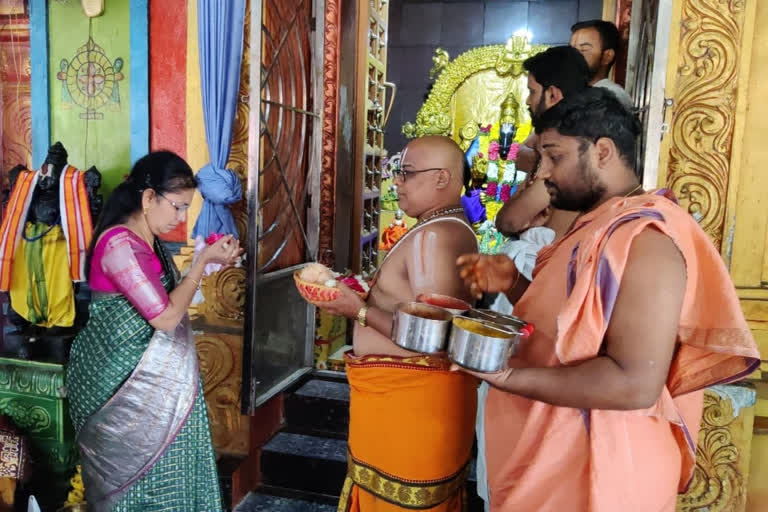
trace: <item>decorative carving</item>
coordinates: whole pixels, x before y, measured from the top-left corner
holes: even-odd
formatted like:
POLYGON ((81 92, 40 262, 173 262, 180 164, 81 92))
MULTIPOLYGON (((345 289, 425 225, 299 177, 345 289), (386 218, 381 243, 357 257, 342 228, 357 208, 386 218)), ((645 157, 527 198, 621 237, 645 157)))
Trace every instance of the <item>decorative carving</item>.
POLYGON ((337 170, 336 152, 338 116, 339 50, 340 0, 326 0, 325 8, 323 91, 322 154, 319 242, 319 261, 331 268, 334 264, 335 256, 333 252, 336 174, 337 170))
MULTIPOLYGON (((446 66, 435 83, 426 101, 419 111, 415 123, 406 122, 402 129, 403 134, 410 138, 432 135, 452 135, 451 101, 456 90, 469 78, 482 71, 494 69, 499 76, 517 77, 522 74, 522 61, 546 49, 544 45, 529 45, 523 36, 514 36, 504 45, 492 45, 475 48, 462 54, 446 66)), ((437 54, 435 59, 441 58, 437 54)))
POLYGON ((238 335, 215 334, 198 336, 196 340, 205 395, 208 407, 213 445, 217 451, 231 454, 248 455, 248 419, 240 414, 240 397, 242 366, 242 337, 238 335))
POLYGON ((25 400, 15 397, 6 397, 0 399, 0 412, 5 415, 11 417, 13 421, 23 432, 35 434, 46 431, 51 425, 52 421, 49 412, 42 407, 30 403, 25 400))
MULTIPOLYGON (((247 4, 244 25, 244 34, 243 51, 241 63, 241 72, 236 116, 233 125, 233 135, 227 167, 233 170, 240 179, 243 190, 247 190, 248 156, 248 126, 250 111, 249 95, 250 81, 250 8, 247 4)), ((241 244, 247 250, 246 242, 248 238, 247 209, 247 202, 245 198, 232 205, 231 209, 239 234, 241 244)))
POLYGON ((435 54, 432 58, 433 66, 430 70, 429 75, 430 80, 434 80, 447 66, 450 61, 450 57, 447 51, 441 48, 436 48, 435 54))
POLYGON ((245 269, 231 267, 222 270, 203 279, 202 290, 205 300, 198 305, 198 313, 204 317, 207 324, 214 326, 242 328, 242 324, 244 317, 245 291, 245 269))
POLYGON ((52 398, 64 398, 64 374, 60 369, 52 370, 36 367, 17 366, 22 362, 16 362, 12 364, 0 364, 0 393, 21 393, 52 398))
POLYGON ((741 58, 741 42, 744 23, 745 2, 738 0, 684 0, 682 10, 682 24, 680 42, 680 61, 674 95, 676 106, 672 123, 670 154, 666 184, 674 191, 683 207, 696 217, 702 227, 720 249, 723 233, 727 189, 736 111, 736 99, 739 86, 738 69, 741 58))
MULTIPOLYGON (((697 446, 696 465, 693 480, 687 493, 678 498, 677 512, 744 510, 746 499, 745 465, 741 454, 750 451, 742 442, 751 439, 752 421, 744 421, 743 415, 734 410, 734 403, 729 395, 709 390, 705 392, 703 417, 697 446)), ((754 405, 754 390, 752 390, 752 405, 754 405)))

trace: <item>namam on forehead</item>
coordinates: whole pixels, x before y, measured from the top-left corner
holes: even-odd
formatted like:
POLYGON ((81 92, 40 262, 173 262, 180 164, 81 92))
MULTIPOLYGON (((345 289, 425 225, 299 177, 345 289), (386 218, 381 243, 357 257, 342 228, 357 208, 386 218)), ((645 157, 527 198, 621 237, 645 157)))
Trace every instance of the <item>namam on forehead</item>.
POLYGON ((457 143, 448 136, 426 136, 414 140, 409 143, 403 152, 401 160, 402 169, 420 169, 429 167, 442 168, 450 171, 452 175, 456 175, 460 177, 463 172, 463 161, 464 155, 457 143))

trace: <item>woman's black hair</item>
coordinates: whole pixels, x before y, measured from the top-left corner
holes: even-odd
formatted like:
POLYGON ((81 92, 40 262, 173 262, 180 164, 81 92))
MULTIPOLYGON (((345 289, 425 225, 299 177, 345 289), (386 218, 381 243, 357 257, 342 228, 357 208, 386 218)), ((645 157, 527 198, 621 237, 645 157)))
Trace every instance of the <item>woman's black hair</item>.
POLYGON ((90 275, 90 265, 93 251, 100 236, 110 227, 123 223, 131 216, 142 208, 142 195, 145 190, 151 189, 158 193, 163 194, 196 188, 197 184, 193 171, 183 158, 170 151, 156 151, 148 154, 136 161, 129 175, 112 192, 103 209, 98 222, 95 228, 86 259, 86 276, 90 275))

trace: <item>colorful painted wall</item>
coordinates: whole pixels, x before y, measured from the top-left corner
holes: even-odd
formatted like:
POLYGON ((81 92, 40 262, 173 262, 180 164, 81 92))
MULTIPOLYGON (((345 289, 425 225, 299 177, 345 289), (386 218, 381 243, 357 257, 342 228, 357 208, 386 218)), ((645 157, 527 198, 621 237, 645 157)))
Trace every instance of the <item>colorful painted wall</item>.
POLYGON ((6 171, 18 164, 31 165, 31 135, 30 84, 31 80, 29 14, 25 0, 4 0, 0 5, 0 112, 1 116, 0 125, 0 170, 0 189, 4 189, 7 185, 6 171))
MULTIPOLYGON (((132 59, 140 57, 131 53, 130 24, 134 22, 130 15, 130 4, 126 2, 107 2, 104 15, 89 20, 83 13, 79 2, 49 2, 48 8, 50 140, 62 142, 69 154, 69 163, 84 170, 95 164, 102 174, 102 193, 107 194, 128 174, 131 163, 131 131, 138 128, 132 125, 131 113, 132 87, 132 59)), ((135 123, 148 124, 148 116, 145 108, 143 119, 135 119, 135 123)), ((146 58, 146 42, 136 50, 143 50, 146 58)))

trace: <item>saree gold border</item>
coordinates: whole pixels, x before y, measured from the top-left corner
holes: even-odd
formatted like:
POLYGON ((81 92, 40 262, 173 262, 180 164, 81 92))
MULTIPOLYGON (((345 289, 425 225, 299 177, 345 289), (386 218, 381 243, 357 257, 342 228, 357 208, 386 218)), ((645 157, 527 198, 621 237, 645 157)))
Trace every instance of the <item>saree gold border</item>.
POLYGON ((465 464, 459 472, 447 478, 437 481, 418 483, 399 480, 357 460, 348 451, 348 477, 352 482, 368 492, 390 503, 407 509, 416 510, 429 509, 442 503, 460 491, 466 480, 469 469, 469 463, 465 464))

